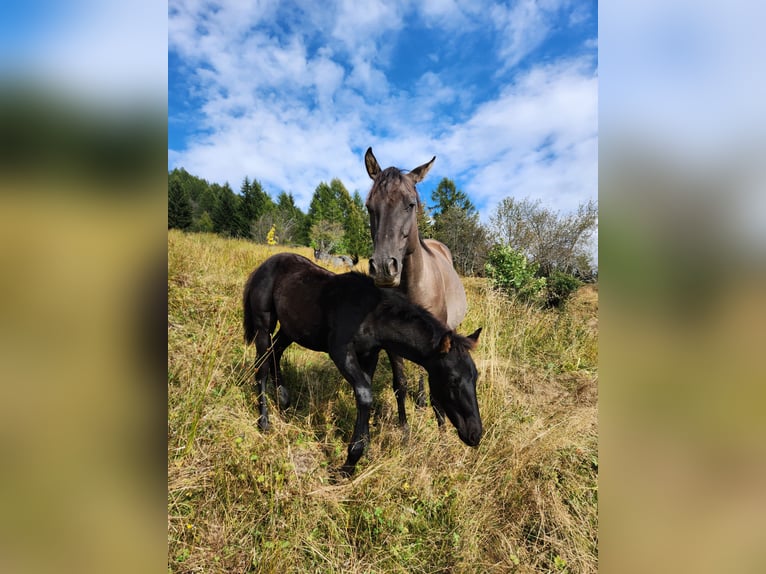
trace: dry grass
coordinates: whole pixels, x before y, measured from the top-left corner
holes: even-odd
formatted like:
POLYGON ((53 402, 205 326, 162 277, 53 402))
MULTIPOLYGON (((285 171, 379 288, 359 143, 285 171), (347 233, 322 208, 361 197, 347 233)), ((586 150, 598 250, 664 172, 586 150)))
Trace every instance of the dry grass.
MULTIPOLYGON (((475 359, 480 372, 478 396, 486 433, 478 449, 465 448, 450 425, 441 433, 430 409, 419 411, 408 401, 411 434, 406 445, 398 426, 388 363, 383 355, 374 382, 376 394, 370 447, 351 480, 333 484, 328 469, 342 464, 356 413, 351 389, 326 356, 294 346, 284 354, 283 368, 295 405, 281 414, 271 402, 273 429, 266 435, 258 431, 252 373, 255 348, 245 348, 241 328, 241 291, 248 273, 277 249, 211 236, 168 232, 169 293, 168 444, 168 572, 365 572, 597 572, 597 288, 584 286, 564 312, 538 310, 507 300, 489 290, 482 279, 464 279, 469 298, 469 314, 460 329, 465 334, 482 325, 484 329, 475 359)), ((421 370, 408 363, 410 386, 415 387, 421 370)), ((310 257, 309 248, 294 250, 310 257)))

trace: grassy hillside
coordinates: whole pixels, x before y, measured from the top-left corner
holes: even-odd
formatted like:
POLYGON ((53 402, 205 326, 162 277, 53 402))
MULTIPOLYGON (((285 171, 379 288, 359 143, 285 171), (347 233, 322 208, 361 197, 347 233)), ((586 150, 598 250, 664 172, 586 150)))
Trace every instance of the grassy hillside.
MULTIPOLYGON (((353 393, 327 356, 292 346, 283 357, 283 371, 295 405, 280 414, 271 395, 272 431, 259 433, 253 378, 254 347, 244 347, 241 323, 241 293, 248 274, 270 254, 283 250, 209 235, 188 235, 171 231, 168 235, 168 354, 168 572, 366 573, 375 572, 597 572, 597 328, 598 290, 593 286, 584 286, 564 312, 535 310, 491 292, 483 279, 464 279, 470 310, 459 331, 466 334, 483 325, 479 347, 472 353, 480 373, 477 392, 486 434, 477 450, 464 446, 449 423, 441 433, 431 409, 418 410, 408 401, 411 435, 406 445, 398 425, 388 360, 382 354, 374 382, 376 398, 371 423, 371 444, 351 480, 331 483, 329 470, 343 463, 355 416, 353 393)), ((421 375, 419 366, 407 363, 411 391, 421 375)), ((310 257, 309 248, 293 250, 310 257)))

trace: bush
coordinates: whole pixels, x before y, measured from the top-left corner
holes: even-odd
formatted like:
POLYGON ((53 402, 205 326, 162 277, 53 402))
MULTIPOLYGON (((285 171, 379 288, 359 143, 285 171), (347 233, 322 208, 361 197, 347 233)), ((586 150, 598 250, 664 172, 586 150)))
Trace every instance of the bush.
POLYGON ((192 229, 194 231, 206 233, 214 233, 214 224, 208 212, 207 211, 203 211, 200 217, 193 222, 192 229))
POLYGON ((512 249, 505 245, 496 245, 489 252, 485 266, 485 271, 493 287, 501 290, 510 295, 514 295, 526 301, 539 301, 543 297, 546 284, 546 278, 537 276, 539 266, 528 261, 525 255, 512 249))
POLYGON ((572 275, 558 271, 553 271, 547 279, 546 286, 547 298, 546 305, 552 307, 561 307, 566 301, 583 283, 572 275))

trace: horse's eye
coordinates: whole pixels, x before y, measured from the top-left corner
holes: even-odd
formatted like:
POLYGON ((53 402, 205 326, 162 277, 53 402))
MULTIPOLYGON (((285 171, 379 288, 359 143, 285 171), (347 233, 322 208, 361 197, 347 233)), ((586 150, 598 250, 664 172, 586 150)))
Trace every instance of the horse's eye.
POLYGON ((413 202, 412 204, 411 202, 405 210, 408 212, 412 211, 416 204, 413 202))

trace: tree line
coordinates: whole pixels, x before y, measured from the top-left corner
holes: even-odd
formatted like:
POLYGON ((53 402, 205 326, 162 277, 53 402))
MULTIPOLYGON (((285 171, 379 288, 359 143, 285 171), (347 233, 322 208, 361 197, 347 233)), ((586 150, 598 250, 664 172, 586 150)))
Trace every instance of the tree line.
MULTIPOLYGON (((456 270, 463 276, 487 276, 500 288, 536 297, 547 289, 548 304, 557 304, 557 294, 550 295, 551 285, 556 282, 565 291, 583 280, 592 280, 598 275, 587 244, 597 225, 597 206, 594 200, 581 204, 575 213, 564 215, 544 207, 540 201, 505 197, 494 210, 487 225, 480 223, 478 211, 467 195, 450 178, 443 178, 432 193, 430 207, 420 203, 418 225, 421 237, 438 239, 451 249, 456 270)), ((191 231, 217 233, 226 236, 247 238, 259 243, 276 242, 289 245, 308 246, 327 252, 366 258, 372 253, 368 214, 358 190, 351 194, 339 179, 320 183, 315 189, 307 214, 296 205, 292 194, 281 191, 275 201, 257 180, 245 177, 237 194, 227 183, 219 185, 190 174, 181 167, 169 172, 168 203, 168 227, 191 231)))

